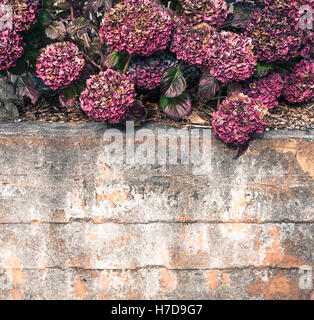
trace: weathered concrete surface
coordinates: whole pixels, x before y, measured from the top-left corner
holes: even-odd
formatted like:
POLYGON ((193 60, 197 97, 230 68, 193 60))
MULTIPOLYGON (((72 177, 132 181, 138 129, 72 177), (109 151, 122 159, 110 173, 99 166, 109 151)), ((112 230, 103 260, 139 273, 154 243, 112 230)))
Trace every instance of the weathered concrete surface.
POLYGON ((5 79, 1 77, 0 80, 0 121, 6 121, 18 119, 19 115, 18 107, 22 107, 24 104, 23 100, 19 99, 15 93, 14 90, 13 84, 9 84, 5 79))
POLYGON ((252 142, 247 153, 235 160, 235 152, 211 136, 212 172, 207 175, 193 175, 190 165, 107 165, 104 155, 109 143, 103 139, 105 128, 100 124, 79 124, 65 125, 28 123, 24 124, 0 124, 0 299, 236 299, 310 299, 313 294, 310 288, 300 288, 300 266, 313 266, 313 220, 314 132, 272 132, 252 142))

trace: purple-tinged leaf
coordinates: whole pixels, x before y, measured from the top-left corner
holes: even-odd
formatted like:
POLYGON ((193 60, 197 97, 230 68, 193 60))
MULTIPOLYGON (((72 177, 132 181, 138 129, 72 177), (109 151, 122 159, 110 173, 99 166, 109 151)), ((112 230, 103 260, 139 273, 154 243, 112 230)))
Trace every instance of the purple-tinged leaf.
POLYGON ((33 104, 35 104, 37 101, 40 95, 38 90, 35 86, 33 82, 33 81, 28 78, 24 77, 19 77, 14 84, 15 92, 18 97, 22 99, 25 97, 25 96, 30 98, 33 104))
POLYGON ((59 39, 57 40, 63 40, 66 35, 67 32, 65 24, 61 21, 54 21, 45 29, 45 33, 47 37, 53 40, 59 39))
POLYGON ((140 100, 136 100, 131 108, 130 107, 127 113, 127 120, 134 121, 144 120, 145 119, 147 115, 147 111, 145 107, 141 101, 140 100))
POLYGON ((104 13, 108 11, 112 8, 112 5, 113 1, 111 0, 90 0, 86 2, 83 9, 83 13, 85 17, 90 18, 90 15, 95 13, 100 12, 104 13))
POLYGON ((253 11, 251 10, 242 10, 234 13, 233 18, 230 25, 231 25, 231 27, 244 29, 246 26, 248 22, 252 17, 253 15, 253 11))
POLYGON ((161 91, 164 97, 173 98, 180 96, 183 93, 187 86, 186 81, 180 68, 170 68, 164 71, 161 82, 161 91))
POLYGON ((161 100, 161 105, 167 117, 177 121, 187 116, 191 112, 192 108, 192 104, 190 95, 186 92, 184 92, 184 93, 177 97, 173 98, 162 97, 161 100))
POLYGON ((217 80, 209 74, 208 73, 204 73, 206 74, 203 74, 200 80, 199 87, 199 94, 206 99, 213 99, 216 95, 216 94, 219 90, 219 84, 217 80))

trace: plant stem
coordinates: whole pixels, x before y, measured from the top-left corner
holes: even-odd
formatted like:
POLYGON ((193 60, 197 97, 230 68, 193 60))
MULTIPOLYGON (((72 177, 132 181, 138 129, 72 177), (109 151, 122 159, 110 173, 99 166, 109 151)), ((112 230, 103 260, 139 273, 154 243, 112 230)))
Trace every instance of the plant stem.
POLYGON ((123 70, 123 74, 126 74, 128 68, 130 64, 132 57, 130 54, 128 57, 128 59, 125 65, 123 70))
POLYGON ((217 101, 217 110, 221 102, 221 97, 222 89, 220 85, 219 87, 219 91, 217 101))
POLYGON ((225 98, 228 96, 219 96, 215 97, 211 99, 208 100, 218 100, 219 98, 222 99, 220 98, 225 98))
POLYGON ((75 21, 74 14, 74 10, 72 1, 71 0, 71 5, 70 9, 71 13, 71 18, 72 24, 74 27, 75 21))
POLYGON ((101 70, 102 69, 101 66, 96 63, 87 55, 83 52, 82 51, 83 56, 91 63, 96 67, 100 69, 101 70))

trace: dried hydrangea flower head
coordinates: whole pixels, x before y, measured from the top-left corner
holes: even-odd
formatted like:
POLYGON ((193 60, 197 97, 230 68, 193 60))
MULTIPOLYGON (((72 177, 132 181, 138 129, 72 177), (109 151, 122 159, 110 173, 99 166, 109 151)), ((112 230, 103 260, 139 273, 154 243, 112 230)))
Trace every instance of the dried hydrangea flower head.
POLYGON ((280 62, 287 61, 295 56, 301 45, 301 36, 296 30, 292 21, 287 16, 279 14, 279 13, 267 10, 257 10, 247 25, 245 32, 245 35, 252 38, 254 47, 259 59, 260 60, 269 62, 278 61, 280 62))
POLYGON ((304 17, 305 13, 310 14, 307 8, 312 8, 312 12, 314 9, 314 0, 292 0, 288 1, 280 0, 265 0, 267 6, 270 10, 274 10, 283 15, 289 17, 291 25, 293 25, 295 29, 300 35, 302 39, 302 43, 306 48, 302 49, 301 56, 308 57, 307 53, 310 51, 310 44, 313 48, 313 43, 305 43, 309 37, 309 34, 313 33, 312 29, 312 25, 307 26, 306 24, 311 22, 309 18, 305 16, 304 17))
POLYGON ((223 0, 180 0, 181 3, 184 10, 183 12, 191 19, 196 22, 196 21, 201 22, 205 22, 215 27, 219 27, 223 24, 227 17, 227 3, 223 0))
POLYGON ((267 8, 273 9, 277 11, 287 15, 292 18, 296 18, 298 16, 298 12, 301 7, 307 5, 311 6, 312 4, 313 6, 313 0, 264 0, 267 6, 267 8))
MULTIPOLYGON (((37 20, 41 4, 41 0, 0 0, 0 6, 11 6, 13 14, 13 27, 15 31, 19 32, 28 30, 31 26, 37 22, 37 20)), ((5 12, 2 12, 2 16, 3 14, 5 12)), ((1 19, 1 13, 0 16, 1 19)))
POLYGON ((5 30, 1 31, 0 29, 0 70, 9 69, 7 68, 13 67, 15 66, 18 59, 21 58, 24 52, 23 44, 23 40, 21 36, 13 30, 5 30))
POLYGON ((83 110, 91 117, 98 121, 112 123, 118 123, 126 118, 126 114, 129 108, 131 108, 135 100, 136 94, 133 83, 131 83, 127 76, 111 69, 107 69, 107 70, 91 77, 87 82, 87 88, 82 93, 80 99, 80 103, 83 110))
POLYGON ((66 87, 74 81, 78 79, 85 64, 85 61, 82 54, 79 49, 75 44, 68 42, 59 42, 47 46, 42 52, 37 60, 36 67, 38 77, 42 79, 44 83, 54 90, 66 87))
POLYGON ((140 89, 153 90, 160 86, 162 76, 165 70, 174 67, 178 66, 178 60, 174 56, 164 52, 147 57, 138 57, 132 60, 127 72, 127 75, 132 82, 140 89))
POLYGON ((263 133, 267 125, 265 120, 265 116, 267 113, 267 107, 263 105, 260 101, 242 94, 238 94, 227 98, 223 101, 218 110, 213 116, 212 124, 213 128, 213 133, 219 137, 223 141, 228 144, 236 145, 241 145, 248 141, 251 138, 252 134, 258 134, 263 133))
POLYGON ((205 23, 198 24, 194 25, 187 17, 186 15, 182 15, 175 18, 175 29, 172 42, 170 48, 172 52, 176 53, 177 59, 183 60, 192 65, 199 67, 208 66, 209 49, 208 48, 213 46, 218 36, 217 31, 212 27, 205 23))
POLYGON ((310 100, 314 98, 314 59, 303 59, 300 63, 296 65, 296 66, 292 72, 286 75, 285 80, 285 84, 283 92, 284 97, 290 102, 295 103, 305 102, 310 100))
POLYGON ((221 31, 217 39, 210 47, 209 68, 210 66, 211 75, 215 77, 220 81, 224 83, 243 80, 250 78, 254 74, 257 61, 257 58, 253 51, 252 39, 232 32, 221 31))
POLYGON ((305 58, 312 59, 314 58, 314 32, 312 31, 307 31, 309 32, 305 32, 302 38, 302 45, 303 45, 300 55, 305 58))
POLYGON ((284 82, 283 78, 279 74, 274 72, 260 79, 256 80, 250 81, 244 89, 244 93, 249 96, 260 101, 269 108, 273 108, 279 105, 277 99, 281 96, 283 88, 284 82))
POLYGON ((164 50, 168 45, 172 31, 173 25, 173 19, 169 12, 160 5, 153 3, 148 0, 128 0, 117 4, 114 8, 106 13, 103 18, 100 31, 100 36, 105 43, 113 49, 120 52, 125 52, 131 55, 139 55, 148 56, 159 50, 164 50))

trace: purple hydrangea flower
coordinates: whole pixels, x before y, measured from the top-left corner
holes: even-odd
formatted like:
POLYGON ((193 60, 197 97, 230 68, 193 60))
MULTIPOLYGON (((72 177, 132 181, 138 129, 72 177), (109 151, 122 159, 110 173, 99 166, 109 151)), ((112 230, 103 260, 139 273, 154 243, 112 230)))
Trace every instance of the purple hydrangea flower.
POLYGON ((15 66, 18 59, 21 58, 24 52, 23 44, 23 40, 21 36, 13 30, 5 30, 1 31, 0 29, 0 70, 3 70, 15 66))
POLYGON ((215 77, 220 81, 226 83, 236 81, 244 80, 251 77, 255 71, 255 66, 257 62, 257 58, 254 54, 253 50, 252 39, 232 32, 221 31, 213 44, 209 47, 209 64, 211 75, 215 77))
POLYGON ((217 39, 218 35, 217 31, 212 27, 205 23, 198 24, 194 25, 187 17, 186 15, 182 15, 175 18, 175 29, 170 49, 172 52, 176 53, 177 59, 185 61, 192 65, 199 67, 208 66, 209 48, 214 46, 217 39))
POLYGON ((176 67, 178 64, 178 60, 170 54, 165 53, 161 53, 147 57, 139 57, 133 60, 130 65, 128 69, 127 75, 132 82, 140 89, 153 90, 160 86, 161 81, 164 71, 172 67, 176 67))
POLYGON ((262 78, 257 80, 250 81, 244 89, 244 93, 249 96, 260 101, 269 108, 273 108, 279 105, 277 99, 281 96, 283 88, 284 82, 281 76, 277 73, 272 73, 262 78))
MULTIPOLYGON (((37 20, 41 4, 41 0, 0 0, 0 6, 5 5, 9 5, 12 7, 13 15, 13 26, 15 31, 19 32, 28 30, 31 26, 37 22, 37 20)), ((0 17, 1 19, 1 14, 0 17)))
POLYGON ((223 0, 180 0, 181 3, 184 10, 184 15, 185 13, 188 17, 194 21, 202 21, 207 23, 212 26, 219 27, 223 24, 227 17, 227 3, 223 0))
POLYGON ((264 118, 267 113, 267 107, 257 100, 242 94, 237 95, 226 98, 219 107, 218 111, 214 114, 212 119, 213 133, 219 137, 223 141, 228 144, 236 145, 242 145, 250 139, 252 134, 258 134, 263 133, 267 125, 267 124, 264 118))
POLYGON ((296 56, 298 51, 301 46, 301 37, 295 27, 295 23, 290 18, 275 11, 263 10, 256 10, 252 18, 248 23, 244 34, 252 38, 254 47, 259 60, 269 62, 278 61, 280 62, 287 61, 296 56))
POLYGON ((292 72, 286 75, 285 80, 285 84, 283 92, 284 97, 290 102, 294 103, 305 102, 314 98, 314 59, 305 59, 298 63, 292 72))
POLYGON ((121 52, 126 52, 132 55, 139 55, 148 56, 153 54, 154 52, 166 49, 170 40, 173 26, 173 17, 161 6, 148 0, 128 0, 117 4, 114 8, 106 13, 103 18, 100 31, 100 36, 104 42, 115 50, 121 52))
POLYGON ((87 88, 81 93, 80 101, 82 109, 91 117, 98 121, 112 123, 118 123, 126 118, 126 114, 129 108, 131 108, 135 100, 136 94, 133 83, 124 75, 119 72, 109 69, 104 72, 101 72, 97 75, 93 75, 87 82, 87 88))
POLYGON ((36 66, 37 74, 45 83, 47 85, 54 90, 65 87, 72 83, 73 81, 78 79, 85 64, 82 53, 81 53, 76 45, 72 43, 68 42, 59 42, 47 46, 38 58, 36 66))

